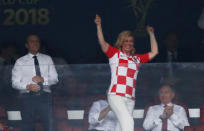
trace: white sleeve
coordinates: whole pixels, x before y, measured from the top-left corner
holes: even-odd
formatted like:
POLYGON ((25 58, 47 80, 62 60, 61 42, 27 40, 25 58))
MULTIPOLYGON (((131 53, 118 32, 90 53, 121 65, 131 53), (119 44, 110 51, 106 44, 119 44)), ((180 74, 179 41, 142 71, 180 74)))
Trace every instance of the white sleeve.
POLYGON ((100 124, 103 120, 103 118, 100 122, 98 119, 101 111, 102 110, 99 102, 94 102, 90 109, 88 119, 89 124, 96 125, 96 124, 100 124))
POLYGON ((160 114, 156 114, 153 109, 152 107, 149 107, 147 114, 143 123, 143 128, 146 130, 150 130, 156 127, 157 127, 157 126, 162 124, 162 120, 159 118, 160 114))
POLYGON ((21 74, 22 69, 22 65, 21 65, 19 60, 17 60, 12 70, 12 87, 19 90, 26 90, 26 88, 27 84, 22 82, 21 80, 22 76, 22 72, 21 74))
POLYGON ((178 128, 183 130, 185 126, 189 126, 189 124, 185 109, 182 107, 177 110, 175 111, 174 112, 170 118, 169 119, 174 125, 175 126, 178 128))
POLYGON ((57 83, 58 81, 58 76, 55 66, 51 57, 49 57, 49 63, 48 67, 49 65, 48 70, 49 68, 48 77, 48 85, 50 86, 57 83))
POLYGON ((204 7, 202 11, 202 12, 198 21, 198 26, 202 29, 204 29, 204 7))

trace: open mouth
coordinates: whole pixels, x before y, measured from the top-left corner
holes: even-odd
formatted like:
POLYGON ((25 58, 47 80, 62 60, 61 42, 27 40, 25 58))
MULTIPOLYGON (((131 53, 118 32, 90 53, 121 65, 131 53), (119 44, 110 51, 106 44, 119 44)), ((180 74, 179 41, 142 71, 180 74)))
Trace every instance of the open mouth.
POLYGON ((124 45, 124 49, 128 50, 132 49, 132 46, 127 46, 129 45, 125 46, 124 45))

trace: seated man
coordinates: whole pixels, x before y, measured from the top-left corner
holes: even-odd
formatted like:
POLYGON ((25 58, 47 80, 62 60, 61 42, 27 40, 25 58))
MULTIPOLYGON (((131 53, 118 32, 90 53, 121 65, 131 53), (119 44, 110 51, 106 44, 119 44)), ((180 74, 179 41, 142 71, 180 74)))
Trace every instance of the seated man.
POLYGON ((97 100, 99 101, 95 101, 92 105, 90 109, 88 118, 89 126, 89 130, 94 131, 114 131, 115 129, 116 124, 117 120, 116 116, 115 115, 111 110, 110 106, 108 105, 107 100, 97 100))
POLYGON ((143 126, 145 130, 158 131, 175 131, 184 130, 185 125, 186 126, 189 126, 189 124, 186 112, 184 108, 180 106, 173 103, 172 102, 173 97, 174 99, 175 93, 171 86, 169 85, 162 85, 159 91, 159 96, 161 103, 160 105, 157 105, 149 107, 146 117, 144 121, 143 126))

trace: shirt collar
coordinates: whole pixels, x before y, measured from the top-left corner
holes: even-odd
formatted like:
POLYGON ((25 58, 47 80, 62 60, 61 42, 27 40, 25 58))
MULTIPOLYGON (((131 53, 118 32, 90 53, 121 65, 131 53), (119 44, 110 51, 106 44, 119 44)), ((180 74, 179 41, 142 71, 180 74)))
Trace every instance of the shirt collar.
MULTIPOLYGON (((167 104, 167 106, 173 106, 173 103, 171 102, 167 104)), ((165 105, 165 104, 162 103, 160 104, 163 108, 165 105)))
POLYGON ((34 57, 32 56, 39 56, 40 53, 38 53, 35 55, 34 55, 30 53, 28 53, 28 56, 32 58, 34 57))

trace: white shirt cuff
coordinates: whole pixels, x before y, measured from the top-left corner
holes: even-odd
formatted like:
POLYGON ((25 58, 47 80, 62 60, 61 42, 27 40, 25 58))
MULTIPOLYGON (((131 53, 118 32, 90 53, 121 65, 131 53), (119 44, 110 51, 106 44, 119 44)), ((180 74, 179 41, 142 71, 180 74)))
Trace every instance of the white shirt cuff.
POLYGON ((103 119, 99 121, 98 119, 100 114, 100 113, 96 115, 98 115, 97 117, 97 121, 100 125, 102 123, 104 119, 103 119))

